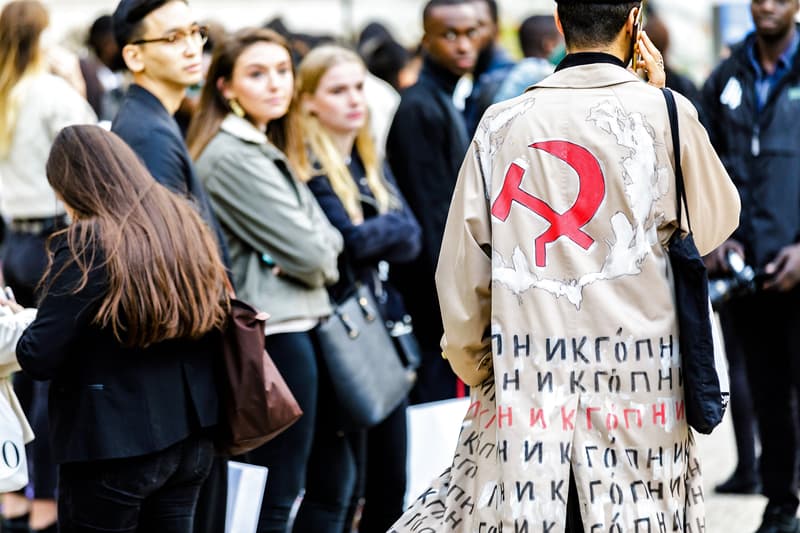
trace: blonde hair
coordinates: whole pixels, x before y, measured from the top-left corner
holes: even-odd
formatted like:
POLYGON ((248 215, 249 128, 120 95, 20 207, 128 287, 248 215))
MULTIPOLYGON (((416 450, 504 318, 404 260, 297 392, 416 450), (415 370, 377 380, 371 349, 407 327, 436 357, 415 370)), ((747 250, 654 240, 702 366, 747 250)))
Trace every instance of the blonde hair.
MULTIPOLYGON (((366 71, 364 63, 355 52, 339 46, 325 45, 311 50, 300 63, 297 74, 295 95, 290 112, 291 121, 295 123, 294 131, 303 134, 291 137, 287 149, 287 155, 300 179, 305 182, 319 174, 309 159, 309 153, 319 164, 352 221, 359 222, 364 221, 359 189, 350 172, 346 162, 335 146, 330 134, 317 118, 303 108, 302 101, 304 97, 314 95, 322 78, 329 69, 342 63, 357 63, 366 71)), ((379 213, 384 213, 399 206, 399 202, 392 194, 383 179, 380 160, 367 121, 357 134, 355 145, 358 154, 365 168, 367 185, 376 200, 379 213)))
POLYGON ((0 73, 0 159, 7 156, 11 146, 24 90, 22 82, 25 78, 42 70, 44 63, 39 42, 42 33, 49 23, 49 17, 46 9, 38 0, 18 0, 7 3, 0 13, 0 73))

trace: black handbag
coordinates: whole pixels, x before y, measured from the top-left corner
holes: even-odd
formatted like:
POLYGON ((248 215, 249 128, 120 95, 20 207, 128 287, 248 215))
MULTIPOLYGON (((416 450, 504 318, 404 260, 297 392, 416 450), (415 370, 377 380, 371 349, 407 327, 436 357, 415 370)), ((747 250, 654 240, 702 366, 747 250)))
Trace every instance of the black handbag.
POLYGON ((395 290, 390 290, 387 283, 389 270, 388 264, 379 265, 378 270, 373 272, 372 281, 374 288, 374 293, 380 312, 385 319, 385 323, 403 365, 410 370, 416 370, 420 366, 422 357, 420 347, 415 335, 411 316, 405 310, 405 306, 401 296, 395 290))
POLYGON ((693 239, 681 163, 677 107, 672 92, 668 89, 662 89, 667 105, 672 136, 675 164, 677 208, 677 228, 668 242, 668 253, 674 279, 675 301, 679 332, 679 346, 681 355, 686 414, 689 425, 700 433, 709 434, 722 420, 729 399, 721 391, 715 360, 710 314, 707 271, 693 239), (681 223, 684 206, 689 230, 686 236, 681 235, 681 223))
POLYGON ((414 370, 404 365, 400 358, 370 289, 360 283, 355 283, 350 292, 341 302, 335 305, 333 314, 322 321, 316 330, 323 356, 348 429, 359 429, 372 427, 385 419, 407 396, 416 378, 414 370))

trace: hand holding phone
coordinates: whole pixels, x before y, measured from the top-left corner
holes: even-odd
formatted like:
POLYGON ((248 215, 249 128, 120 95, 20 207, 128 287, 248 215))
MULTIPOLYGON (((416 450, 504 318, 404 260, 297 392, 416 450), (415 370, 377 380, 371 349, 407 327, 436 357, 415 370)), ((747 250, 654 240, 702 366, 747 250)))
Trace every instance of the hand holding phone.
POLYGON ((3 293, 0 297, 0 305, 7 307, 14 313, 18 313, 23 310, 23 307, 16 303, 15 297, 13 292, 11 288, 6 286, 3 290, 3 293))
POLYGON ((638 71, 641 58, 639 39, 639 32, 643 29, 645 4, 646 0, 643 0, 638 10, 635 23, 634 23, 632 31, 632 58, 631 65, 634 71, 638 71))

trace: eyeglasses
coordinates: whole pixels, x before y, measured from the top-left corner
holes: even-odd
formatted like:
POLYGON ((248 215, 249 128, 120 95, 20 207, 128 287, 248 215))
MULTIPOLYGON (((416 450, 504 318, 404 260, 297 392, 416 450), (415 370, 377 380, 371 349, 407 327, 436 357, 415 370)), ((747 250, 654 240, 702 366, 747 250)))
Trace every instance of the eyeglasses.
POLYGON ((187 29, 181 29, 175 30, 160 38, 148 39, 141 39, 132 42, 129 44, 138 45, 161 42, 171 45, 175 45, 182 42, 187 43, 198 43, 202 45, 206 43, 208 39, 208 26, 194 25, 187 29))

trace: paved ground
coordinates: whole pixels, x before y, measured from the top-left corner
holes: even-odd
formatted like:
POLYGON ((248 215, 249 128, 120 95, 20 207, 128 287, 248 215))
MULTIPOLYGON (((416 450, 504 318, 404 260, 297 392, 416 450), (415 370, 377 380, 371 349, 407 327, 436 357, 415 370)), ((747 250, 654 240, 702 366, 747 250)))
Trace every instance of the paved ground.
POLYGON ((705 486, 707 519, 707 533, 753 533, 760 524, 762 513, 767 500, 761 496, 722 496, 713 492, 713 487, 720 482, 725 480, 734 470, 736 463, 736 453, 731 421, 728 413, 722 424, 710 436, 698 435, 698 442, 703 466, 705 486))

